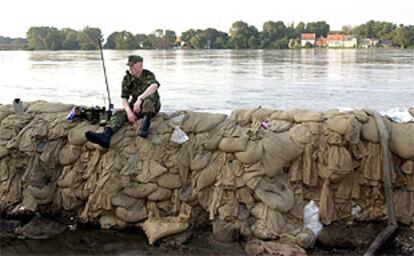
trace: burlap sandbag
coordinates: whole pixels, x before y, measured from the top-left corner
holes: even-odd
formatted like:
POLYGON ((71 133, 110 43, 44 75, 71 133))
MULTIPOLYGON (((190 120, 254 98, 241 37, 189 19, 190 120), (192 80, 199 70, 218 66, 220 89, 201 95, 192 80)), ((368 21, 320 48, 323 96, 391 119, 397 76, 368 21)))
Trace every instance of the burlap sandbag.
POLYGON ((194 157, 191 161, 190 163, 190 167, 191 171, 195 171, 193 172, 199 171, 205 168, 210 161, 212 156, 212 153, 210 152, 202 152, 204 153, 196 154, 194 157))
POLYGON ((251 122, 252 114, 254 113, 255 109, 237 109, 239 110, 234 110, 231 114, 230 118, 229 119, 236 121, 237 124, 244 126, 250 123, 251 122))
POLYGON ((194 112, 188 111, 187 114, 186 119, 183 121, 182 128, 185 132, 200 133, 209 131, 215 127, 226 119, 227 115, 223 114, 215 114, 198 112, 194 112))
POLYGON ((407 225, 408 225, 412 224, 414 215, 414 192, 410 192, 401 190, 396 190, 398 191, 394 191, 395 211, 396 217, 398 221, 407 225))
POLYGON ((353 144, 357 144, 359 142, 361 133, 362 125, 358 122, 354 116, 350 115, 345 115, 347 116, 339 116, 332 118, 327 121, 327 127, 331 130, 340 134, 344 136, 345 139, 349 142, 353 144))
POLYGON ((272 120, 280 120, 290 122, 294 122, 294 120, 293 116, 290 112, 284 111, 280 111, 280 110, 272 113, 269 119, 272 120))
POLYGON ((246 150, 241 152, 236 152, 235 154, 236 158, 242 162, 243 164, 250 165, 254 164, 260 161, 262 158, 264 150, 261 141, 249 141, 246 147, 246 150))
POLYGON ((293 123, 291 122, 280 120, 272 120, 269 122, 268 129, 271 131, 278 133, 284 132, 288 130, 292 127, 293 123))
POLYGON ((102 229, 108 229, 115 228, 122 229, 127 227, 127 223, 119 218, 112 214, 108 214, 108 215, 101 216, 99 219, 99 223, 102 229))
POLYGON ((404 159, 414 159, 414 123, 402 124, 396 123, 392 123, 392 129, 390 143, 390 147, 393 152, 399 156, 404 159))
POLYGON ((142 200, 138 200, 139 203, 135 204, 134 206, 129 209, 128 209, 121 207, 117 207, 115 210, 115 215, 122 220, 129 223, 133 223, 138 222, 147 218, 147 209, 144 205, 142 200))
POLYGON ((147 183, 153 180, 162 174, 168 171, 167 170, 167 169, 154 160, 149 160, 151 161, 146 161, 142 162, 142 169, 138 174, 135 179, 141 183, 147 183))
MULTIPOLYGON (((122 207, 128 209, 132 207, 133 205, 137 204, 137 200, 122 193, 118 193, 118 194, 113 197, 112 196, 111 202, 113 206, 118 207, 122 207)), ((144 202, 142 201, 143 202, 139 202, 139 204, 144 205, 144 202)))
POLYGON ((233 153, 238 152, 245 151, 249 138, 248 136, 242 136, 238 137, 226 137, 222 138, 220 142, 218 147, 221 151, 229 153, 233 153))
POLYGON ((252 215, 258 219, 262 220, 266 225, 267 227, 272 229, 276 232, 281 232, 286 224, 286 221, 283 214, 277 211, 271 209, 270 207, 263 203, 257 203, 252 209, 251 211, 252 215))
POLYGON ((410 160, 406 161, 405 161, 401 167, 401 170, 405 172, 403 173, 410 175, 414 174, 414 161, 410 160))
POLYGON ((89 125, 88 123, 84 122, 79 125, 71 129, 68 134, 68 140, 70 144, 80 146, 84 144, 87 140, 85 136, 85 132, 88 131, 96 131, 96 126, 89 125))
POLYGON ((158 187, 155 191, 148 195, 148 199, 152 201, 162 201, 166 200, 170 198, 172 194, 172 191, 168 189, 160 187, 158 187))
POLYGON ((79 158, 81 154, 81 150, 80 147, 68 144, 67 143, 62 149, 59 154, 59 163, 63 166, 69 165, 75 162, 79 158))
POLYGON ((196 184, 195 188, 197 192, 201 191, 204 188, 210 186, 215 182, 217 177, 221 170, 225 162, 225 155, 221 154, 216 154, 206 168, 202 170, 197 174, 196 179, 196 184))
POLYGON ((180 175, 168 173, 165 173, 158 178, 157 183, 160 186, 169 189, 174 189, 181 188, 182 184, 182 181, 180 175))
POLYGON ((261 180, 255 191, 255 195, 264 203, 274 210, 284 213, 288 211, 293 207, 294 201, 294 192, 285 184, 276 180, 270 180, 265 178, 261 180))
POLYGON ((74 105, 68 104, 57 103, 42 101, 36 101, 38 102, 34 102, 28 107, 27 112, 44 113, 51 113, 64 112, 68 112, 72 109, 74 105))
POLYGON ((271 115, 276 111, 273 109, 261 108, 257 108, 253 113, 251 119, 252 119, 252 123, 254 123, 258 121, 269 120, 271 115))
POLYGON ((262 160, 263 167, 266 174, 270 177, 272 177, 280 173, 285 165, 297 158, 301 153, 300 148, 294 143, 290 137, 289 132, 286 132, 277 134, 270 132, 265 131, 262 141, 264 149, 264 154, 262 160))
POLYGON ((318 112, 315 112, 307 110, 301 110, 303 111, 297 110, 292 110, 293 114, 294 121, 297 123, 308 122, 322 122, 323 120, 323 118, 322 113, 318 112))
POLYGON ((141 184, 132 183, 130 186, 123 189, 122 192, 123 193, 131 197, 138 198, 145 198, 150 194, 156 190, 158 188, 156 184, 153 183, 141 184))
POLYGON ((187 229, 189 225, 188 221, 191 213, 191 207, 184 203, 181 208, 180 213, 177 217, 171 217, 155 218, 147 219, 142 225, 143 228, 148 238, 149 244, 151 245, 159 239, 167 236, 181 232, 187 229))
POLYGON ((320 196, 319 207, 319 214, 322 222, 326 225, 328 225, 332 223, 334 217, 335 205, 333 198, 333 194, 330 187, 330 183, 329 180, 325 180, 322 189, 320 196))
POLYGON ((28 186, 28 189, 31 193, 34 198, 44 202, 44 203, 48 203, 52 201, 54 197, 54 195, 56 188, 56 184, 54 183, 49 183, 49 184, 42 186, 44 187, 28 186))
POLYGON ((370 116, 368 120, 362 127, 361 134, 362 138, 366 140, 371 142, 378 143, 380 140, 379 134, 376 123, 375 119, 371 117, 370 116))

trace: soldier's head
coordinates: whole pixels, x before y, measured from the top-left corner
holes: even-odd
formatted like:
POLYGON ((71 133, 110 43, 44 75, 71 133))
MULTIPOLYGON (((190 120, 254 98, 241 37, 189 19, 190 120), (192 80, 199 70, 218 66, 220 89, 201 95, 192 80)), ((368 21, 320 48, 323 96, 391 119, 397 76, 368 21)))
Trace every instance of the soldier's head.
POLYGON ((129 70, 132 75, 136 77, 138 77, 141 75, 143 68, 143 59, 141 56, 137 55, 130 55, 129 57, 128 55, 128 60, 127 65, 129 66, 129 70))

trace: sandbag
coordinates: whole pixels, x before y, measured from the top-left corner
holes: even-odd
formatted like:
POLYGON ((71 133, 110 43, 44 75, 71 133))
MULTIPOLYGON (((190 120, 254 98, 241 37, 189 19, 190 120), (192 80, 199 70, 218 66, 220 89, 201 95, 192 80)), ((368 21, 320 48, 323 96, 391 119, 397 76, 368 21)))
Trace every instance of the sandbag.
POLYGON ((294 201, 294 192, 288 187, 284 184, 276 180, 262 179, 255 191, 255 195, 264 203, 272 209, 284 213, 289 211, 293 207, 294 201))
POLYGON ((242 162, 243 164, 250 165, 254 164, 258 162, 262 159, 263 153, 264 152, 262 143, 259 141, 249 141, 246 147, 246 151, 236 152, 235 154, 236 158, 242 162))
POLYGON ((243 136, 239 137, 226 137, 222 138, 218 146, 218 147, 221 151, 229 153, 233 153, 238 152, 245 151, 249 138, 248 136, 243 136))
MULTIPOLYGON (((115 210, 115 215, 122 220, 129 223, 133 223, 138 222, 146 218, 147 218, 147 208, 143 206, 145 205, 142 203, 136 203, 132 208, 128 209, 121 207, 117 207, 115 210)), ((143 201, 139 201, 137 202, 141 202, 143 201)))
POLYGON ((84 144, 87 140, 85 136, 85 132, 88 131, 96 131, 96 126, 89 125, 89 124, 85 122, 71 129, 68 134, 68 140, 70 144, 80 146, 84 144))
POLYGON ((262 220, 266 225, 267 227, 272 229, 276 232, 281 232, 286 224, 286 222, 285 218, 283 214, 277 211, 271 209, 270 207, 263 203, 256 203, 254 207, 253 207, 251 211, 252 215, 258 219, 262 220))
POLYGON ((277 241, 263 241, 256 239, 254 239, 247 242, 245 246, 245 251, 248 256, 272 255, 282 256, 305 255, 307 254, 303 249, 296 245, 292 243, 292 244, 285 243, 277 241))
POLYGON ((323 118, 322 113, 318 112, 315 112, 307 110, 302 110, 304 111, 295 111, 295 113, 293 115, 294 120, 296 123, 309 122, 322 122, 323 120, 323 118))
POLYGON ((63 166, 69 165, 75 162, 80 157, 81 153, 81 149, 78 147, 73 145, 67 144, 62 149, 59 154, 59 163, 63 166))
POLYGON ((169 173, 165 173, 158 178, 157 183, 160 186, 169 189, 176 189, 181 187, 182 185, 182 181, 179 175, 177 175, 169 173))
POLYGON ((392 127, 390 142, 390 147, 392 151, 399 156, 404 159, 414 159, 414 123, 402 124, 396 123, 392 123, 391 127, 392 127))
POLYGON ((136 177, 136 180, 141 183, 147 183, 153 180, 164 173, 167 172, 167 169, 154 160, 149 160, 151 161, 146 161, 142 162, 142 169, 136 177))
POLYGON ((224 114, 215 114, 198 112, 194 112, 188 111, 187 113, 188 115, 183 122, 182 127, 183 130, 187 133, 191 132, 194 133, 200 133, 209 131, 225 120, 228 116, 224 114))
POLYGON ((378 143, 380 140, 380 138, 376 123, 375 119, 371 117, 369 117, 368 121, 362 126, 361 133, 361 137, 366 140, 374 143, 378 143))
POLYGON ((54 103, 52 102, 40 101, 35 102, 31 103, 27 110, 27 112, 44 113, 52 113, 65 112, 69 113, 69 111, 75 106, 71 104, 54 103))
POLYGON ((130 186, 123 189, 122 192, 123 193, 128 196, 136 198, 145 198, 150 194, 156 190, 158 188, 156 184, 152 183, 142 184, 138 184, 134 183, 134 184, 130 186))
POLYGON ((300 148, 294 143, 290 137, 289 132, 286 132, 277 134, 270 132, 265 132, 262 141, 264 150, 264 154, 262 160, 264 171, 270 178, 280 173, 285 165, 297 158, 301 153, 300 148))
POLYGON ((149 244, 151 245, 159 239, 167 236, 181 232, 187 229, 189 226, 188 220, 190 216, 191 212, 191 207, 185 204, 183 204, 181 208, 180 213, 177 217, 173 217, 155 218, 148 219, 142 224, 142 228, 143 228, 148 238, 149 244))

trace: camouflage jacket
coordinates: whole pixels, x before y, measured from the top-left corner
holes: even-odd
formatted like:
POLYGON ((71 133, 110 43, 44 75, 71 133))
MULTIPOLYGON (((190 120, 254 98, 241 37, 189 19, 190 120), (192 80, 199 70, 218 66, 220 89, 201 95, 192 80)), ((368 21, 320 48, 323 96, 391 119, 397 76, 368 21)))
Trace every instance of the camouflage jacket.
MULTIPOLYGON (((126 71, 126 75, 124 77, 122 82, 122 86, 121 97, 130 100, 130 105, 133 105, 137 99, 150 85, 154 83, 160 86, 160 83, 156 80, 155 76, 151 71, 144 69, 140 77, 136 78, 131 75, 129 71, 126 71)), ((148 99, 155 103, 159 103, 160 98, 157 90, 156 92, 148 97, 148 99)))

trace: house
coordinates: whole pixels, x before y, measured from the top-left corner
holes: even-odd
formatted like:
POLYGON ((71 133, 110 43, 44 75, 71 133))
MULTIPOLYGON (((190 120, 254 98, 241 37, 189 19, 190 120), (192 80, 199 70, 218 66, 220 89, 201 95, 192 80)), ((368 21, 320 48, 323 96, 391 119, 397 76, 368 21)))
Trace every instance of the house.
POLYGON ((357 46, 357 38, 355 36, 351 35, 347 35, 346 37, 345 35, 345 38, 343 42, 343 47, 346 48, 356 48, 357 46))
POLYGON ((344 47, 345 35, 337 34, 331 34, 327 36, 328 46, 328 47, 333 48, 340 48, 344 47))
POLYGON ((301 36, 301 46, 304 47, 305 47, 307 43, 310 43, 313 47, 315 44, 316 34, 314 33, 302 33, 301 36))
POLYGON ((389 48, 387 47, 392 47, 392 40, 378 40, 377 46, 382 47, 389 48))
POLYGON ((362 38, 361 40, 360 38, 359 47, 362 48, 368 48, 373 47, 373 41, 371 39, 367 38, 362 38))
POLYGON ((322 37, 318 39, 317 39, 315 43, 315 46, 320 47, 327 47, 328 45, 328 41, 326 37, 322 37))

